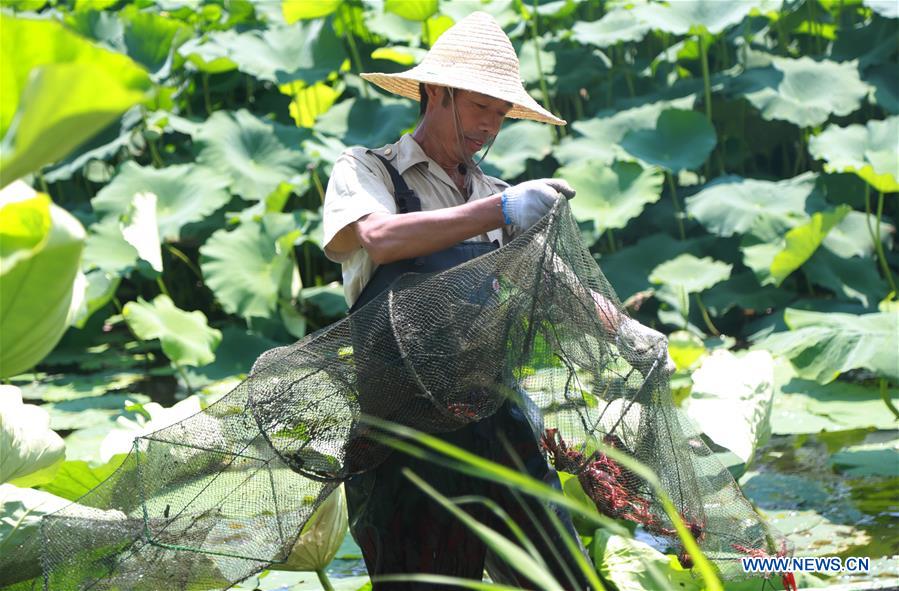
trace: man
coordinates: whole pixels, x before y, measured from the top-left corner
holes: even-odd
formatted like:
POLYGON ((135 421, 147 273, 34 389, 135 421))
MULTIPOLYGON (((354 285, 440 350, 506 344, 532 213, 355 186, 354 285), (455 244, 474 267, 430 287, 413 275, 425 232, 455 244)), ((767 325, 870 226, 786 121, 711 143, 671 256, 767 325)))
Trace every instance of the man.
MULTIPOLYGON (((511 186, 482 172, 472 157, 493 141, 506 117, 529 119, 559 125, 565 124, 537 104, 521 85, 518 59, 507 36, 489 15, 477 11, 444 33, 416 68, 397 74, 362 74, 365 79, 385 89, 421 102, 421 120, 414 133, 379 149, 351 148, 339 157, 333 168, 324 204, 325 254, 343 266, 345 296, 353 311, 360 309, 403 273, 444 270, 491 251, 542 219, 560 197, 574 197, 574 190, 562 179, 540 179, 511 186)), ((555 577, 565 588, 583 589, 589 586, 542 506, 532 499, 520 500, 512 491, 395 453, 379 466, 346 482, 351 529, 362 550, 370 575, 428 572, 480 580, 485 564, 494 580, 530 587, 534 584, 492 555, 470 530, 415 487, 400 473, 407 466, 446 496, 482 495, 493 499, 525 530, 555 577)), ((510 466, 524 464, 531 475, 559 488, 558 475, 545 462, 523 408, 509 400, 492 417, 440 436, 460 447, 510 466), (510 452, 499 440, 508 440, 515 449, 510 452)), ((513 538, 502 522, 482 506, 466 507, 476 518, 513 538)), ((557 516, 576 540, 569 516, 556 509, 557 516)), ((375 582, 375 589, 419 588, 394 584, 383 586, 375 582)), ((597 311, 601 316, 608 307, 597 297, 597 311)), ((618 319, 604 322, 614 331, 618 319)))

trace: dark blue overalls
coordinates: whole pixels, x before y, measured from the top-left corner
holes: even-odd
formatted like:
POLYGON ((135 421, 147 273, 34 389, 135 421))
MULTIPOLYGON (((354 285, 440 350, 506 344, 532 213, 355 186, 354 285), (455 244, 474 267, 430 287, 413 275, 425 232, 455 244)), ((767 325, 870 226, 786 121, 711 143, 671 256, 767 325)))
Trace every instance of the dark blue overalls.
MULTIPOLYGON (((494 581, 533 589, 535 585, 487 551, 485 544, 467 527, 403 476, 401 469, 407 467, 447 497, 478 495, 489 498, 499 504, 521 528, 538 550, 554 576, 567 589, 585 589, 589 586, 548 517, 543 504, 527 495, 516 494, 504 486, 469 476, 395 451, 378 467, 348 479, 346 485, 351 532, 361 549, 370 576, 409 573, 439 574, 481 580, 485 564, 494 581)), ((496 413, 485 419, 439 436, 444 440, 487 459, 512 467, 521 461, 530 475, 560 489, 557 473, 547 463, 539 447, 532 427, 519 404, 507 399, 496 413), (517 458, 513 458, 501 442, 505 437, 517 458)), ((443 271, 494 250, 498 245, 487 242, 464 242, 431 255, 382 265, 376 271, 353 306, 351 312, 372 300, 402 274, 443 271)), ((376 154, 392 178, 398 213, 421 211, 419 199, 388 160, 376 154)), ((478 520, 514 540, 506 525, 479 502, 462 506, 478 520)), ((374 591, 434 589, 433 585, 374 582, 374 591)), ((577 539, 570 517, 564 510, 552 508, 571 535, 577 539)))

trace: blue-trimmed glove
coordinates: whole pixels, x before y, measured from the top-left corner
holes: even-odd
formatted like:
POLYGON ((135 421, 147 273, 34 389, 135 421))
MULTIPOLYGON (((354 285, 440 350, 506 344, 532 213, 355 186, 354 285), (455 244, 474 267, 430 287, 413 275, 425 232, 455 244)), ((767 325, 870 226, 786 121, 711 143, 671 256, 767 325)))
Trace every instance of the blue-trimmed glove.
POLYGON ((547 214, 561 194, 569 199, 575 196, 575 191, 565 180, 548 178, 524 182, 508 188, 502 194, 502 210, 506 225, 512 227, 516 233, 527 230, 547 214))

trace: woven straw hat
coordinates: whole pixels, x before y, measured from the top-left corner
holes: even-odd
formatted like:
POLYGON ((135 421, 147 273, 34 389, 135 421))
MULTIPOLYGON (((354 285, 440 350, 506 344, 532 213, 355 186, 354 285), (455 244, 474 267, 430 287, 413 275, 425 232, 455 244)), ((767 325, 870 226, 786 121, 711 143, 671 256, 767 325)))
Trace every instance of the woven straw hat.
POLYGON ((394 74, 380 73, 362 73, 364 79, 388 91, 415 100, 419 100, 419 82, 473 91, 512 103, 512 107, 506 117, 521 119, 528 119, 563 126, 565 121, 554 116, 535 101, 526 91, 520 78, 519 60, 509 39, 494 18, 485 12, 474 12, 457 23, 441 35, 418 65, 407 71, 394 74))

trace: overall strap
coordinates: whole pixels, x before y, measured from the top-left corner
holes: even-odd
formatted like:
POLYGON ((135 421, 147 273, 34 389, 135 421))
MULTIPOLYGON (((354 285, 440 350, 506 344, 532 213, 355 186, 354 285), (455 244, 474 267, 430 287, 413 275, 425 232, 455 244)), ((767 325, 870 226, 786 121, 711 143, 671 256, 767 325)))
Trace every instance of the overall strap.
POLYGON ((409 188, 402 176, 391 163, 388 159, 370 150, 368 151, 375 155, 384 165, 390 177, 394 187, 394 198, 398 209, 398 213, 402 214, 421 211, 421 204, 420 200, 413 190, 409 188))

